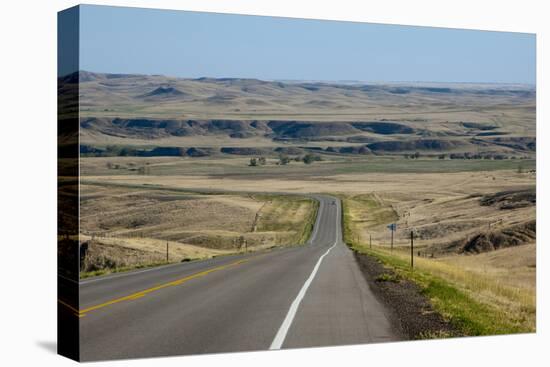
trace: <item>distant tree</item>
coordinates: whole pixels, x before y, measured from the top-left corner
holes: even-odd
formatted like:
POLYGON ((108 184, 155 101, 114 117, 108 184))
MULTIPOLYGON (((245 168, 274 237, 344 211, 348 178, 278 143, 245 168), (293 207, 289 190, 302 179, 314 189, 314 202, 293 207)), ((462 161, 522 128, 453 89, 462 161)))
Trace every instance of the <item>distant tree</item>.
POLYGON ((257 159, 255 158, 251 158, 249 164, 249 166, 257 166, 258 162, 257 164, 257 159))
POLYGON ((112 145, 107 145, 105 149, 106 155, 110 156, 117 155, 118 155, 118 148, 116 146, 112 145))
POLYGON ((314 162, 313 155, 309 154, 307 154, 302 158, 304 159, 302 159, 305 164, 310 164, 314 162))
POLYGON ((261 165, 265 165, 266 163, 266 158, 262 156, 263 157, 259 157, 258 159, 258 163, 261 165))
POLYGON ((300 156, 296 156, 294 159, 294 161, 299 162, 301 162, 303 159, 304 158, 300 156))
MULTIPOLYGON (((118 151, 118 155, 121 156, 136 156, 137 154, 137 153, 136 149, 124 147, 125 148, 120 149, 120 151, 118 151)), ((116 154, 117 153, 113 154, 116 155, 116 154)))
POLYGON ((414 158, 417 159, 420 157, 420 153, 419 152, 415 152, 414 154, 414 158))
POLYGON ((322 159, 320 156, 312 154, 306 154, 303 158, 303 162, 306 164, 311 164, 316 161, 321 161, 322 159))
POLYGON ((142 166, 138 168, 138 173, 142 175, 149 175, 150 173, 150 167, 146 166, 142 166))
POLYGON ((520 165, 522 164, 518 165, 517 169, 517 173, 521 174, 524 173, 524 170, 522 165, 520 165))
POLYGON ((282 153, 279 157, 279 164, 282 165, 286 165, 290 162, 290 158, 287 156, 283 154, 282 153))
POLYGON ((442 160, 446 159, 446 154, 440 154, 438 157, 438 159, 442 160))

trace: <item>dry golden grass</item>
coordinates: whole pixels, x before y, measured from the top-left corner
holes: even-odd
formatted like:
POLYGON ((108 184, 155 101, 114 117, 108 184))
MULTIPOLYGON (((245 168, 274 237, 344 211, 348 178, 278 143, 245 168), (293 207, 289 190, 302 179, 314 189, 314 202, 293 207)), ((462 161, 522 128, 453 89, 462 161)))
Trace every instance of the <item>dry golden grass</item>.
MULTIPOLYGON (((231 250, 221 250, 186 244, 173 241, 169 241, 152 238, 136 238, 114 237, 94 237, 94 242, 101 245, 108 245, 114 247, 123 248, 133 250, 142 251, 150 255, 152 260, 159 262, 166 260, 166 246, 168 243, 169 251, 169 261, 173 262, 181 261, 185 259, 204 259, 219 255, 228 254, 232 252, 231 250)), ((88 241, 92 240, 92 236, 86 235, 80 235, 80 241, 88 241)))
POLYGON ((344 192, 363 192, 391 190, 395 192, 408 193, 398 188, 416 191, 420 183, 422 189, 429 190, 432 184, 429 180, 437 177, 443 184, 448 183, 447 187, 443 186, 439 189, 455 191, 464 181, 468 181, 468 188, 476 189, 472 184, 477 180, 483 186, 491 187, 508 186, 514 183, 519 176, 525 184, 527 178, 534 179, 534 174, 528 173, 535 168, 535 160, 527 159, 487 160, 483 159, 467 160, 462 159, 442 160, 432 157, 425 157, 418 159, 404 159, 400 156, 325 155, 322 161, 307 165, 302 162, 291 161, 288 165, 279 165, 279 156, 266 156, 267 164, 253 167, 249 165, 251 159, 259 156, 244 156, 223 154, 202 158, 180 157, 82 157, 80 161, 81 175, 87 178, 104 177, 134 176, 136 180, 156 177, 161 180, 181 176, 182 180, 203 180, 210 179, 214 183, 218 180, 226 180, 233 184, 244 184, 248 181, 255 182, 269 180, 269 185, 289 183, 304 183, 316 191, 339 191, 330 184, 344 185, 344 192), (519 167, 525 172, 520 175, 516 174, 519 167), (388 187, 377 187, 379 183, 384 183, 388 187), (365 187, 368 191, 360 190, 365 187))
MULTIPOLYGON (((111 236, 124 237, 146 237, 192 244, 201 244, 208 241, 208 235, 229 237, 232 233, 234 237, 250 230, 256 213, 263 204, 246 197, 203 195, 154 190, 146 190, 83 185, 81 200, 81 231, 93 233, 106 232, 111 236)), ((223 247, 221 243, 209 247, 223 247)), ((229 247, 231 240, 225 245, 229 247)))
POLYGON ((354 223, 355 233, 363 243, 371 236, 374 242, 388 246, 390 242, 390 233, 386 225, 393 222, 397 223, 397 231, 394 237, 395 246, 408 245, 410 231, 415 230, 419 249, 431 248, 435 250, 452 241, 464 239, 481 232, 495 231, 535 219, 536 211, 535 206, 504 210, 494 206, 480 206, 480 197, 502 191, 535 188, 535 178, 533 174, 508 171, 495 171, 491 172, 468 172, 437 174, 418 174, 406 176, 399 174, 374 175, 376 184, 371 181, 363 185, 368 194, 357 194, 350 190, 341 195, 349 199, 350 215, 354 223))
MULTIPOLYGON (((536 299, 534 258, 535 250, 535 245, 526 245, 496 251, 480 255, 456 256, 440 259, 421 258, 415 257, 415 269, 431 274, 444 280, 458 289, 463 291, 476 301, 491 306, 509 316, 510 320, 515 320, 527 331, 535 331, 536 323, 536 299), (510 267, 510 258, 516 258, 515 265, 510 267), (509 271, 522 280, 518 280, 510 274, 502 276, 509 271)), ((411 256, 406 250, 398 249, 390 254, 388 248, 375 246, 376 250, 408 262, 411 256)))
MULTIPOLYGON (((173 167, 172 173, 155 175, 119 174, 115 171, 99 175, 94 168, 96 164, 105 166, 105 159, 102 163, 96 163, 96 158, 83 159, 82 173, 84 180, 141 185, 145 184, 184 189, 197 188, 253 192, 332 193, 353 194, 376 193, 380 195, 392 195, 397 200, 422 195, 450 196, 457 194, 466 196, 475 193, 493 192, 503 189, 523 188, 532 187, 535 181, 535 176, 529 173, 519 174, 514 170, 468 172, 388 173, 381 172, 353 173, 341 173, 329 162, 319 162, 307 167, 301 163, 284 169, 266 168, 265 175, 263 169, 251 170, 247 168, 247 158, 241 158, 218 160, 181 160, 181 167, 173 167), (231 170, 237 164, 240 171, 231 170)), ((366 160, 363 164, 368 166, 370 161, 366 160)))
POLYGON ((124 269, 166 262, 166 243, 169 245, 170 261, 191 260, 244 251, 255 251, 281 245, 285 246, 301 244, 306 240, 315 217, 315 203, 312 199, 298 196, 229 194, 208 195, 174 190, 93 184, 83 184, 81 188, 81 241, 90 247, 84 266, 84 271, 113 271, 111 268, 124 269))
POLYGON ((215 249, 236 250, 246 243, 251 249, 259 246, 264 247, 283 244, 287 245, 300 243, 303 232, 313 209, 313 200, 299 197, 255 195, 209 195, 157 189, 106 186, 100 185, 81 185, 81 230, 83 234, 97 235, 120 238, 143 238, 169 241, 215 249))
POLYGON ((536 287, 536 244, 532 243, 525 245, 516 247, 506 248, 491 252, 470 256, 449 256, 436 260, 442 263, 491 278, 498 280, 501 284, 531 291, 533 298, 536 287))

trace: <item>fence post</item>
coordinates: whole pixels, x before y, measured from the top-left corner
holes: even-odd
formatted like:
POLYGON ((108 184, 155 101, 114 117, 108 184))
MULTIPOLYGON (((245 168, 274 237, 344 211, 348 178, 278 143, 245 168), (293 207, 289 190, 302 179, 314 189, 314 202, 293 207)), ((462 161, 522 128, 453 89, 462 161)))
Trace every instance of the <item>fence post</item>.
POLYGON ((415 267, 414 266, 413 253, 414 255, 414 248, 413 239, 414 235, 412 230, 411 229, 410 236, 410 260, 411 268, 415 267))
POLYGON ((394 236, 394 231, 392 227, 391 232, 391 252, 393 252, 393 248, 394 236))

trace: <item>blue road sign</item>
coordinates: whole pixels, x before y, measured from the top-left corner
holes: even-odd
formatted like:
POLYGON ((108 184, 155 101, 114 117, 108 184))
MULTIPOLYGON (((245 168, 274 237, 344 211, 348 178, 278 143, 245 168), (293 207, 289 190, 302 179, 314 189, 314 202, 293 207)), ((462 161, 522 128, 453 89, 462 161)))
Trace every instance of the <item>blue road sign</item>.
POLYGON ((389 225, 386 227, 392 231, 396 231, 397 226, 396 223, 393 223, 389 225))

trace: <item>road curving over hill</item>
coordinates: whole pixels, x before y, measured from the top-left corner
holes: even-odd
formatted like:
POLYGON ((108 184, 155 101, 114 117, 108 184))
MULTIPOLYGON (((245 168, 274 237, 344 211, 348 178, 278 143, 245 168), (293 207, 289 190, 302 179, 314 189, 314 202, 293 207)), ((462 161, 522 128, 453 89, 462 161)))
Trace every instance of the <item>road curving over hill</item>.
POLYGON ((397 340, 399 336, 392 330, 387 312, 371 291, 351 251, 342 241, 341 218, 342 213, 340 200, 327 196, 316 196, 320 203, 317 219, 310 239, 307 245, 274 250, 267 252, 222 257, 198 262, 174 264, 161 267, 82 280, 80 284, 80 309, 75 315, 80 320, 80 357, 82 361, 276 349, 370 343, 397 340))

